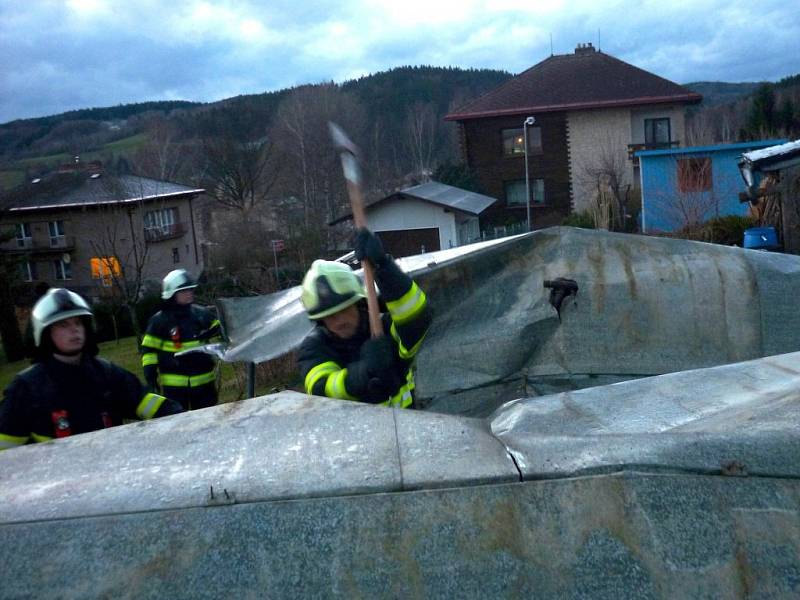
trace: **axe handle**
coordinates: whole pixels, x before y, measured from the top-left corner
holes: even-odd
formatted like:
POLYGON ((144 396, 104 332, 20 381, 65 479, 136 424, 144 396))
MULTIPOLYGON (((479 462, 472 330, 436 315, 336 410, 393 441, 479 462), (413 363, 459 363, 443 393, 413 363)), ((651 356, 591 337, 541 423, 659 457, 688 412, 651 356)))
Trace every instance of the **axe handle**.
MULTIPOLYGON (((365 259, 363 262, 364 280, 366 291, 371 338, 381 337, 383 334, 377 297, 375 290, 374 279, 374 267, 370 261, 365 259)), ((347 187, 356 228, 367 227, 362 195, 360 186, 348 179, 347 182, 347 187)))

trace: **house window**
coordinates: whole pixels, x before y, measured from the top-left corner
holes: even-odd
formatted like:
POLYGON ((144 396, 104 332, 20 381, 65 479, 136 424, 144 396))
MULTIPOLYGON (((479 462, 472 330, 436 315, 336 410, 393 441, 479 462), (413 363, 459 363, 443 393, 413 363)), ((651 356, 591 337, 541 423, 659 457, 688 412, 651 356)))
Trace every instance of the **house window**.
POLYGON ((32 248, 32 239, 30 223, 16 223, 16 240, 18 248, 32 248))
MULTIPOLYGON (((504 183, 506 200, 508 206, 526 206, 526 191, 525 180, 513 180, 504 183)), ((543 205, 545 201, 544 179, 530 179, 530 188, 532 205, 543 205)))
POLYGON ((173 262, 175 263, 180 263, 179 248, 175 247, 173 248, 172 249, 172 254, 173 262))
POLYGON ((56 280, 68 280, 72 278, 71 265, 71 261, 62 259, 53 260, 54 276, 56 280))
POLYGON ((156 232, 163 235, 168 235, 173 233, 177 220, 177 208, 168 208, 145 212, 144 223, 145 230, 156 232))
POLYGON ((670 118, 657 118, 655 119, 644 119, 645 143, 648 146, 669 146, 671 139, 670 118))
MULTIPOLYGON (((502 129, 503 153, 504 156, 513 156, 524 155, 524 133, 523 128, 502 129)), ((541 131, 540 127, 533 126, 528 128, 528 152, 531 154, 537 154, 542 152, 541 131)))
POLYGON ((677 164, 677 168, 678 188, 681 193, 710 191, 712 188, 712 163, 709 157, 695 158, 678 159, 677 164))
POLYGON ((91 274, 93 279, 98 279, 104 287, 109 287, 113 284, 114 277, 119 277, 121 274, 121 267, 117 258, 113 256, 109 257, 94 257, 90 259, 91 274))
POLYGON ((29 261, 24 261, 19 264, 20 270, 20 276, 24 282, 31 282, 37 279, 36 263, 29 261))
POLYGON ((50 247, 65 247, 64 220, 57 220, 48 222, 50 241, 50 247))

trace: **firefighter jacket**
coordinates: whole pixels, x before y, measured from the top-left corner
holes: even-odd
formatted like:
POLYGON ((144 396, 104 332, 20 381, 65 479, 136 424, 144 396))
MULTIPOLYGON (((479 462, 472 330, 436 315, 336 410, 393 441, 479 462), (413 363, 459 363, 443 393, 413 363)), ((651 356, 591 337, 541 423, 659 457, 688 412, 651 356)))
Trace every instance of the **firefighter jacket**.
POLYGON ((363 372, 362 366, 369 358, 361 354, 370 337, 368 319, 363 301, 359 306, 361 313, 358 333, 350 339, 342 339, 328 331, 321 321, 304 340, 299 350, 298 359, 306 393, 340 399, 355 400, 404 408, 412 407, 414 384, 412 364, 432 320, 425 293, 390 259, 375 271, 376 281, 388 311, 381 316, 384 333, 392 347, 393 359, 380 375, 379 381, 355 375, 363 372))
POLYGON ((209 310, 193 305, 178 305, 168 301, 167 306, 150 318, 141 346, 143 372, 151 390, 161 390, 164 394, 181 402, 185 408, 199 408, 216 404, 216 379, 214 358, 200 351, 176 357, 177 352, 201 346, 219 333, 220 323, 209 310))
POLYGON ((50 357, 20 372, 4 391, 4 399, 0 404, 0 451, 30 442, 39 442, 97 430, 122 424, 124 419, 147 419, 182 412, 179 404, 162 396, 147 391, 135 375, 103 359, 86 356, 79 365, 67 364, 50 357))

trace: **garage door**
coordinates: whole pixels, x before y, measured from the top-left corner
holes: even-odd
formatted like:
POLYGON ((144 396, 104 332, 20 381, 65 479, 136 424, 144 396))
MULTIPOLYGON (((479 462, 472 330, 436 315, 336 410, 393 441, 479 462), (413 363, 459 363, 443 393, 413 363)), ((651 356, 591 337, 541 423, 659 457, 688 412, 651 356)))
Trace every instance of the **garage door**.
POLYGON ((375 233, 381 240, 387 252, 398 258, 422 253, 436 251, 440 249, 439 238, 439 229, 435 227, 422 229, 381 231, 375 233))

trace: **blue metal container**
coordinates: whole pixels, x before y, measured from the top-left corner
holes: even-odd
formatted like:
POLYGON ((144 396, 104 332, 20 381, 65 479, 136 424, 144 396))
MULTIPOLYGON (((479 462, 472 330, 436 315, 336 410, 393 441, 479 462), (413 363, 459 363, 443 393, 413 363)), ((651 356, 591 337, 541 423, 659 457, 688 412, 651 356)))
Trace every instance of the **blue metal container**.
POLYGON ((773 227, 759 227, 746 229, 744 233, 744 248, 757 249, 770 249, 778 246, 776 229, 773 227))

